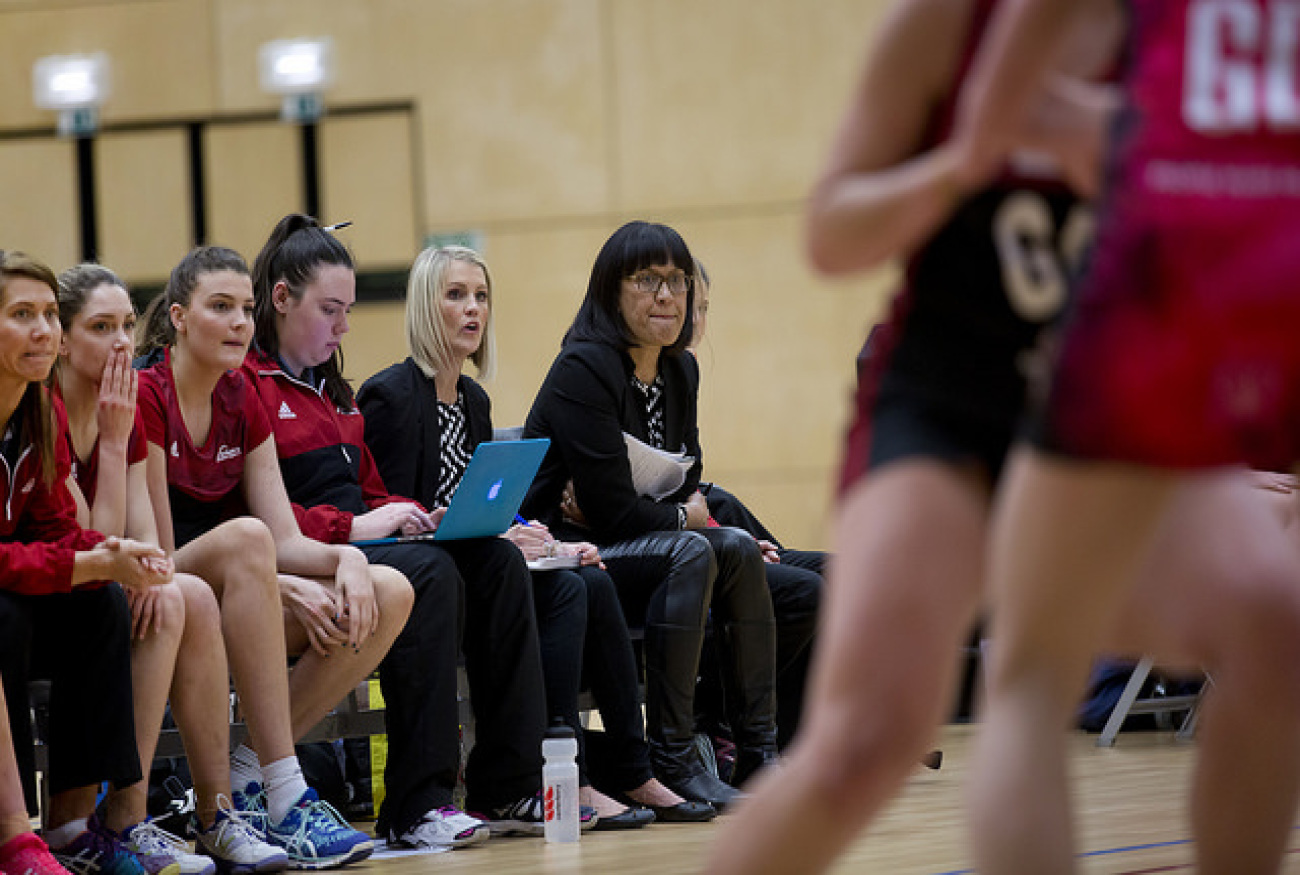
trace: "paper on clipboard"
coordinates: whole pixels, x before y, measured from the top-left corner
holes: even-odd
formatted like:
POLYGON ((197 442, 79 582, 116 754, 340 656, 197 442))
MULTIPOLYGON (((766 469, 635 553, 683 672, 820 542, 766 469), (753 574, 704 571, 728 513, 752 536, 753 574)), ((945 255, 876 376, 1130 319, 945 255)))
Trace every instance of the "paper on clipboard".
POLYGON ((695 458, 684 453, 672 453, 652 447, 634 436, 623 432, 634 487, 638 494, 659 501, 677 492, 684 483, 688 472, 695 462, 695 458))
POLYGON ((575 568, 581 566, 581 556, 575 555, 544 556, 534 560, 530 560, 525 563, 530 571, 540 571, 575 568))

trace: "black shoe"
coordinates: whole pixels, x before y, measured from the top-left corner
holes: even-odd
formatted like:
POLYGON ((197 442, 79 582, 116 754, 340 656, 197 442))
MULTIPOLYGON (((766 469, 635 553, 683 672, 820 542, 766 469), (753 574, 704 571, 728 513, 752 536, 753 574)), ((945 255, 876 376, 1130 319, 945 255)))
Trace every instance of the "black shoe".
POLYGON ((685 744, 671 748, 652 739, 650 744, 652 768, 656 777, 665 787, 687 800, 706 803, 720 813, 742 796, 741 792, 720 779, 709 766, 700 749, 708 744, 707 739, 702 746, 693 739, 685 744))
POLYGON ((633 805, 629 805, 624 811, 612 816, 600 816, 592 831, 630 830, 645 827, 657 819, 656 812, 648 808, 633 805))
POLYGON ((687 800, 707 804, 720 813, 741 799, 744 794, 737 789, 725 783, 706 770, 699 774, 687 777, 679 777, 675 780, 669 777, 660 777, 660 782, 670 790, 687 800))
POLYGON ((658 806, 641 803, 626 794, 620 793, 614 795, 615 799, 630 807, 644 807, 654 812, 657 823, 696 823, 710 821, 717 816, 717 809, 705 802, 686 800, 674 805, 658 806))
MULTIPOLYGON (((545 806, 542 791, 533 795, 525 797, 510 805, 492 809, 483 814, 472 814, 471 816, 488 824, 491 835, 498 836, 523 835, 532 836, 540 836, 544 835, 545 806)), ((599 819, 594 808, 580 804, 579 809, 579 829, 584 832, 592 829, 598 824, 599 819)))

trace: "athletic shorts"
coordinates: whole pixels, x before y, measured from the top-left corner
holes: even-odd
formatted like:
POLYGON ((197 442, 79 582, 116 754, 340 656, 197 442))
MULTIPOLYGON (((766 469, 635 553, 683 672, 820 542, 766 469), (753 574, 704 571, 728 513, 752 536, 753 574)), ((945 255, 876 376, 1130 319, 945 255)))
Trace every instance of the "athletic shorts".
POLYGON ((992 484, 999 477, 1014 434, 1015 423, 1004 417, 999 421, 973 416, 967 412, 915 393, 890 392, 877 396, 860 388, 854 421, 849 432, 840 475, 840 490, 842 494, 870 473, 892 463, 909 459, 931 459, 957 465, 977 465, 984 469, 992 484))

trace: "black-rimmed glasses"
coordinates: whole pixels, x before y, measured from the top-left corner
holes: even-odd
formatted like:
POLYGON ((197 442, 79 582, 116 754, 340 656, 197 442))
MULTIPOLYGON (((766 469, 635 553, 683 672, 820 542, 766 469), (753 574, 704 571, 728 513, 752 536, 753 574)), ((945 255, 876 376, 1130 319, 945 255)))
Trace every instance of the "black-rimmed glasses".
POLYGON ((663 275, 650 271, 642 271, 627 277, 628 281, 635 290, 644 294, 657 294, 661 286, 666 286, 673 295, 678 296, 685 294, 691 288, 691 277, 685 273, 680 271, 667 275, 663 275))

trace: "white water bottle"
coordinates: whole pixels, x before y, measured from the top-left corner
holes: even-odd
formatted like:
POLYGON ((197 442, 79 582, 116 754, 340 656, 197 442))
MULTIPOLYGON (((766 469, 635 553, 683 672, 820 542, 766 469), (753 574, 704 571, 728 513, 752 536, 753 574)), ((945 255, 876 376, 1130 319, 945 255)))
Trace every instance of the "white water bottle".
POLYGON ((543 770, 544 835, 547 842, 577 842, 580 834, 578 792, 577 742, 573 729, 557 719, 547 732, 542 744, 543 770))

